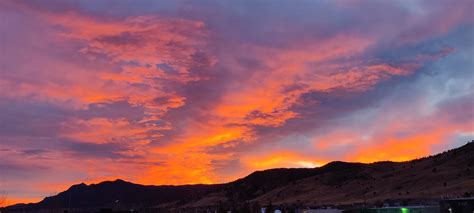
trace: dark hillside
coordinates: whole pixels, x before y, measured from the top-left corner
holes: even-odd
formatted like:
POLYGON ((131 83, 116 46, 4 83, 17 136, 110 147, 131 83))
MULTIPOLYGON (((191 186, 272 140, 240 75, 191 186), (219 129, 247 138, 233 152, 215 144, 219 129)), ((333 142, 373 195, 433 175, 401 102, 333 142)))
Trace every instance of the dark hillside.
POLYGON ((243 178, 226 184, 204 185, 160 186, 148 186, 130 183, 122 180, 110 181, 90 185, 82 184, 75 185, 55 196, 49 197, 36 204, 16 205, 10 207, 5 210, 28 210, 70 208, 80 209, 101 208, 137 208, 157 206, 165 206, 171 208, 228 205, 250 202, 281 204, 291 204, 298 203, 306 205, 341 204, 346 204, 367 202, 371 203, 380 202, 386 199, 438 199, 443 196, 462 196, 474 193, 474 143, 471 142, 459 148, 451 150, 432 156, 405 162, 379 162, 370 164, 337 162, 333 162, 321 167, 309 169, 273 169, 255 172, 243 178))

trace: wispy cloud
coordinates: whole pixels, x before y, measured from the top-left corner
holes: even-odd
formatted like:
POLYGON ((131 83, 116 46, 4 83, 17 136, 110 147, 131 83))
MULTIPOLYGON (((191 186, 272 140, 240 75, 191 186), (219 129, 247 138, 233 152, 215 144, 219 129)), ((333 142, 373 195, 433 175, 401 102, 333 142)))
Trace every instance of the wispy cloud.
POLYGON ((226 2, 132 1, 70 2, 32 1, 4 1, 0 3, 0 150, 5 161, 1 164, 0 181, 0 189, 5 188, 15 200, 32 200, 57 192, 71 183, 118 178, 149 184, 211 183, 229 181, 255 170, 277 167, 312 167, 334 160, 363 161, 404 160, 430 154, 442 147, 455 143, 453 138, 463 138, 473 133, 473 41, 472 1, 458 1, 454 4, 446 1, 288 1, 258 2, 238 1, 226 2))

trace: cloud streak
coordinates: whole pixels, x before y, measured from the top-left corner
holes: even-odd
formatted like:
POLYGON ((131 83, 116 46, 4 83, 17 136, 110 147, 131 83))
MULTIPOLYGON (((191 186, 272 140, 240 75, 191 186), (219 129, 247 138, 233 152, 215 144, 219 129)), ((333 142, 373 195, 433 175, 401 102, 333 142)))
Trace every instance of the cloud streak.
POLYGON ((244 1, 222 2, 206 1, 199 5, 186 1, 141 2, 117 1, 112 8, 108 2, 68 2, 32 1, 1 1, 0 8, 0 148, 4 161, 0 166, 0 189, 5 188, 15 200, 31 201, 58 191, 75 182, 93 182, 113 178, 121 178, 146 184, 216 183, 230 181, 256 170, 277 167, 314 167, 333 160, 361 161, 402 160, 419 157, 459 143, 458 139, 473 135, 473 41, 472 2, 459 0, 455 5, 442 1, 393 1, 389 2, 351 1, 248 2, 244 1))

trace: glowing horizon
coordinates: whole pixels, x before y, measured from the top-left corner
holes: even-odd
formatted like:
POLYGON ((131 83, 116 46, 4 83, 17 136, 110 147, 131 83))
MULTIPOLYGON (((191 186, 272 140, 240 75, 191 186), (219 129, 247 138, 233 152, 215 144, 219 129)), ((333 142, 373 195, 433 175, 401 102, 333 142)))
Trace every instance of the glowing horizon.
POLYGON ((192 1, 69 1, 7 0, 0 3, 0 191, 6 191, 11 202, 39 201, 44 197, 57 193, 76 183, 120 179, 142 184, 172 184, 219 183, 231 181, 258 170, 280 167, 316 167, 335 160, 363 162, 410 160, 462 145, 474 138, 474 31, 473 2, 468 0, 446 1, 338 1, 203 1, 199 3, 192 1))

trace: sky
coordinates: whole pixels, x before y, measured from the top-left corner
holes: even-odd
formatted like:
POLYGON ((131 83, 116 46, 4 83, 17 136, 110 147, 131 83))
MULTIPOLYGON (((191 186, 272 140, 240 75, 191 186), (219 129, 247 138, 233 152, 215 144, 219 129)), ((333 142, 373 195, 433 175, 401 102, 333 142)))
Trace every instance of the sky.
POLYGON ((0 6, 0 190, 6 193, 10 203, 40 201, 43 197, 54 195, 77 183, 94 183, 118 178, 142 184, 171 184, 222 183, 237 179, 257 170, 281 167, 316 167, 335 160, 357 162, 402 161, 430 155, 463 145, 474 137, 474 0, 401 0, 387 1, 365 0, 304 0, 170 1, 138 0, 69 1, 51 0, 2 0, 0 6))

